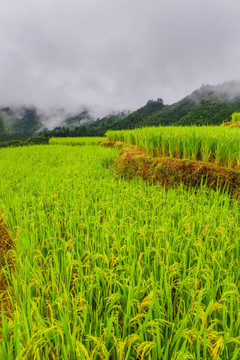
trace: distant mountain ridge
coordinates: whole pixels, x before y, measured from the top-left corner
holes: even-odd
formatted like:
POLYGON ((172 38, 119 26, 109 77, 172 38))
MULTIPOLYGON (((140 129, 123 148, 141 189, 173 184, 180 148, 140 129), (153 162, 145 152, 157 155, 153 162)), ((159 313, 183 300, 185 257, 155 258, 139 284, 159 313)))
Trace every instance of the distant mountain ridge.
POLYGON ((20 134, 31 135, 40 131, 43 126, 39 115, 36 107, 26 107, 8 107, 0 108, 0 135, 20 134))
POLYGON ((148 103, 122 120, 124 128, 130 128, 146 126, 156 126, 160 125, 164 126, 173 125, 180 125, 184 126, 189 125, 219 125, 224 121, 228 120, 233 112, 240 110, 240 81, 232 81, 230 82, 226 82, 220 85, 213 86, 209 85, 202 85, 200 89, 196 90, 191 94, 185 97, 181 100, 171 105, 164 105, 159 108, 154 108, 148 103), (142 114, 147 114, 147 116, 142 117, 142 114))
POLYGON ((163 125, 161 126, 176 125, 174 126, 198 125, 219 125, 225 121, 229 120, 233 112, 240 111, 240 81, 229 81, 219 85, 204 85, 179 101, 170 105, 165 105, 162 99, 150 100, 145 105, 133 112, 120 112, 108 115, 100 119, 95 119, 87 108, 83 108, 79 113, 75 114, 67 113, 63 108, 51 109, 48 111, 41 111, 35 107, 4 107, 0 108, 0 139, 25 138, 35 136, 44 131, 46 136, 103 136, 106 131, 110 129, 132 129, 138 127, 163 125))
POLYGON ((75 115, 68 113, 62 108, 54 108, 43 111, 33 106, 29 107, 22 106, 14 107, 4 107, 0 108, 0 139, 3 140, 5 139, 10 140, 17 138, 22 139, 35 136, 44 131, 47 131, 49 127, 59 126, 73 129, 86 123, 94 121, 93 117, 85 107, 81 112, 75 115))

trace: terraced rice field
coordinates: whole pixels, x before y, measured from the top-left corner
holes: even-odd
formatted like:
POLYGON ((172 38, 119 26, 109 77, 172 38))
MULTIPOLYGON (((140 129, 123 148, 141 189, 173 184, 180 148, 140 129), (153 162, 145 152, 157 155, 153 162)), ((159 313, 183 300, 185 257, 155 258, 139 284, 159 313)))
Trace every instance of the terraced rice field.
MULTIPOLYGON (((223 192, 210 190, 203 186, 198 189, 186 189, 182 186, 168 191, 156 184, 151 186, 135 178, 129 182, 115 177, 111 164, 117 153, 116 149, 93 146, 46 146, 0 149, 0 209, 14 245, 6 254, 15 266, 11 268, 6 264, 1 266, 0 275, 8 280, 8 290, 2 289, 0 296, 10 306, 1 308, 0 343, 0 359, 6 360, 21 359, 165 359, 191 359, 236 360, 240 358, 240 296, 239 291, 240 269, 240 224, 239 201, 223 192)), ((238 158, 234 155, 234 165, 238 158)))
POLYGON ((182 159, 200 160, 213 163, 217 165, 240 169, 240 128, 232 128, 212 126, 199 127, 195 126, 187 127, 171 127, 153 127, 123 131, 108 131, 106 135, 109 141, 121 141, 136 145, 138 148, 155 156, 169 156, 182 159))

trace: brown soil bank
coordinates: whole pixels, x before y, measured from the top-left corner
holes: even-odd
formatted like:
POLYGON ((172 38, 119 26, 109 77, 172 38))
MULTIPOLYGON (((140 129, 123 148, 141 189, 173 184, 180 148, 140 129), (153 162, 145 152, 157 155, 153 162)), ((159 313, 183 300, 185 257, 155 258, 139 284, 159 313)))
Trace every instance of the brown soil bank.
MULTIPOLYGON (((13 243, 8 231, 6 225, 2 216, 0 214, 0 304, 3 303, 4 310, 8 312, 11 310, 11 304, 9 299, 8 286, 8 285, 5 273, 7 267, 10 272, 12 270, 13 266, 13 258, 12 253, 13 247, 13 243)), ((1 318, 0 320, 0 328, 1 326, 1 318)))
MULTIPOLYGON (((115 167, 115 171, 118 175, 123 176, 127 179, 138 177, 150 183, 159 183, 167 188, 170 187, 175 187, 182 183, 188 187, 200 187, 203 183, 215 190, 217 189, 226 190, 236 196, 240 197, 240 171, 238 171, 217 166, 213 164, 184 159, 179 159, 167 157, 154 157, 140 151, 134 146, 127 146, 123 142, 121 147, 119 141, 117 147, 121 149, 117 158, 114 163, 115 167)), ((106 142, 105 146, 114 146, 114 142, 106 142)))
POLYGON ((229 121, 222 124, 219 126, 228 126, 232 128, 235 127, 240 127, 240 120, 236 121, 229 121))

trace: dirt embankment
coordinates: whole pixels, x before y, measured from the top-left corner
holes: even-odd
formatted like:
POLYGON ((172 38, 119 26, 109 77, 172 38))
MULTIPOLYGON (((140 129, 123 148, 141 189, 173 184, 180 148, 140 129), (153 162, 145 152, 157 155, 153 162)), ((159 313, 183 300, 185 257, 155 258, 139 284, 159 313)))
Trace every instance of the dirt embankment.
MULTIPOLYGON (((9 314, 12 309, 11 302, 9 296, 9 290, 8 286, 9 286, 7 279, 7 274, 12 271, 14 266, 13 253, 13 242, 6 226, 6 224, 2 216, 0 214, 0 301, 3 305, 4 310, 9 314)), ((0 320, 0 328, 1 326, 1 318, 0 320)))
POLYGON ((237 128, 235 127, 239 128, 240 126, 240 120, 236 121, 229 121, 222 124, 219 126, 228 126, 232 128, 237 128))
POLYGON ((180 159, 169 157, 154 157, 141 151, 135 146, 128 145, 118 142, 105 141, 101 145, 116 147, 120 149, 118 156, 115 161, 114 165, 116 174, 123 176, 127 179, 138 177, 150 183, 159 183, 167 188, 177 186, 181 183, 188 187, 199 187, 205 184, 209 187, 215 190, 218 189, 230 191, 234 195, 240 197, 240 171, 222 167, 209 163, 205 163, 201 161, 195 161, 187 159, 180 159))

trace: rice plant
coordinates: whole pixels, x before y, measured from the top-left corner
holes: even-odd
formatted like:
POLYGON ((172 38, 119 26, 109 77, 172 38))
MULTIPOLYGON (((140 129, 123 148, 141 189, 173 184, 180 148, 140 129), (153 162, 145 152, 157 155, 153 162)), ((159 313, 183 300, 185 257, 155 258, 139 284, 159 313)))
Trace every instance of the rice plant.
POLYGON ((129 182, 115 179, 111 166, 103 167, 105 158, 107 163, 117 154, 115 149, 92 146, 41 146, 28 148, 9 148, 0 150, 0 206, 15 246, 14 254, 15 266, 13 271, 9 271, 7 264, 0 269, 0 275, 6 277, 9 285, 7 296, 11 298, 13 310, 11 314, 1 308, 0 347, 0 358, 4 360, 23 359, 105 359, 154 359, 158 360, 179 359, 229 359, 238 360, 240 355, 240 296, 239 292, 240 264, 239 231, 240 227, 239 202, 222 192, 213 192, 203 187, 197 190, 186 190, 181 186, 168 190, 136 180, 129 182))
POLYGON ((170 127, 153 127, 123 131, 109 131, 105 134, 110 141, 116 141, 118 140, 137 145, 142 150, 156 156, 168 156, 196 160, 201 160, 207 162, 211 162, 221 166, 239 168, 240 160, 240 129, 236 128, 218 127, 217 126, 199 127, 194 126, 190 127, 170 127))

